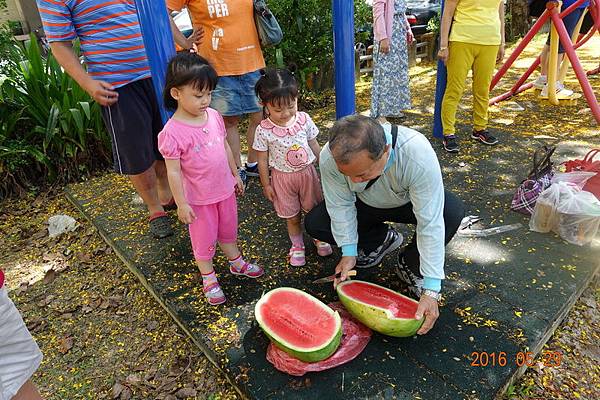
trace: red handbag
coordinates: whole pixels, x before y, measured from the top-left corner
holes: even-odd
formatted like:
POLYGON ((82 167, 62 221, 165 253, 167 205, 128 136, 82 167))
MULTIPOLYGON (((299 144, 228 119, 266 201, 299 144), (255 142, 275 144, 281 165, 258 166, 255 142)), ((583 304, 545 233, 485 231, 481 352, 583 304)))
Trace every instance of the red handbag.
POLYGON ((583 188, 583 190, 593 193, 600 200, 600 160, 595 161, 593 160, 595 156, 600 154, 600 149, 594 149, 589 151, 583 159, 570 160, 563 163, 566 168, 566 172, 579 171, 595 172, 596 174, 588 180, 583 188))

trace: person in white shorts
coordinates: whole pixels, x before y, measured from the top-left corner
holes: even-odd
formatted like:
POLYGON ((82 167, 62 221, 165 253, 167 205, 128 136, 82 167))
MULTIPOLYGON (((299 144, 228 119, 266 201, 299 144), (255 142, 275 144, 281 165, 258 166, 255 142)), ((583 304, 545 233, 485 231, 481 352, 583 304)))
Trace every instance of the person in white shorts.
POLYGON ((8 296, 7 290, 4 284, 4 273, 0 269, 0 400, 37 400, 42 398, 37 389, 30 379, 41 363, 42 355, 36 343, 26 327, 18 310, 8 296))

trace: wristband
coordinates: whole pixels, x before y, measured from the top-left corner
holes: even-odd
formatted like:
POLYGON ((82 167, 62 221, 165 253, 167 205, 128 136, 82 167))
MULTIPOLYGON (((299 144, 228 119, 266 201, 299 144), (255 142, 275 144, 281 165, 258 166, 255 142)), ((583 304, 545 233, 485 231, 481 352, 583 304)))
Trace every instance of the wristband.
POLYGON ((426 295, 430 297, 431 297, 437 301, 439 301, 441 298, 441 293, 439 293, 439 292, 427 289, 424 289, 421 293, 421 295, 426 295))

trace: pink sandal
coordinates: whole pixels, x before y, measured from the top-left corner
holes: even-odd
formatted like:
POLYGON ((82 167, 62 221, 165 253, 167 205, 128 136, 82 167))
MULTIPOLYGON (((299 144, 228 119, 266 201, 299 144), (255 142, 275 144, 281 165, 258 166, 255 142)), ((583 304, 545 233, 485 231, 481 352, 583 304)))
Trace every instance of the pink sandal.
POLYGON ((210 305, 217 305, 225 303, 226 298, 218 282, 215 282, 210 284, 203 288, 203 291, 210 305))
POLYGON ((257 265, 245 262, 241 269, 237 270, 234 266, 230 265, 230 272, 235 275, 239 275, 244 276, 251 278, 258 278, 264 274, 264 270, 257 265))
POLYGON ((333 251, 330 244, 328 243, 317 240, 314 240, 314 243, 317 249, 317 254, 322 257, 325 257, 331 255, 333 251))
POLYGON ((306 264, 305 253, 305 249, 302 245, 302 247, 296 246, 292 246, 289 251, 289 255, 288 253, 290 265, 294 266, 295 267, 300 267, 305 265, 306 264))

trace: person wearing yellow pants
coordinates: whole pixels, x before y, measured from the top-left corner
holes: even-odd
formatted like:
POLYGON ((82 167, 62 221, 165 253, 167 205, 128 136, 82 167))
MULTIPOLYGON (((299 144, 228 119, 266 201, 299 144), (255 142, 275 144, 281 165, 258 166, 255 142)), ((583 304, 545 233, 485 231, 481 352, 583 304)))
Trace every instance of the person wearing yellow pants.
POLYGON ((504 58, 504 0, 447 0, 444 7, 441 28, 440 48, 437 56, 447 65, 447 84, 442 104, 441 114, 444 138, 443 143, 445 151, 455 153, 459 151, 459 144, 456 136, 455 123, 457 107, 463 93, 468 71, 473 70, 473 129, 471 138, 487 145, 496 145, 499 141, 487 131, 488 116, 489 89, 496 62, 504 58))

